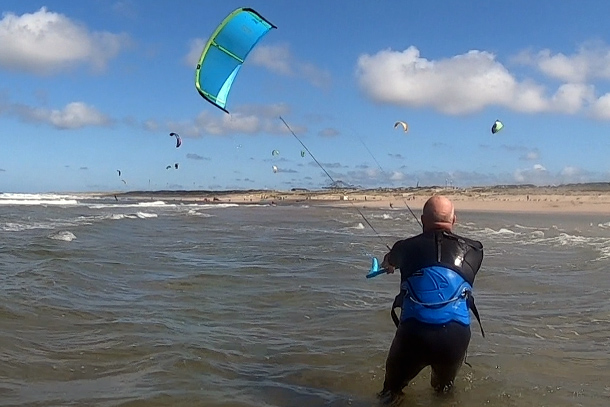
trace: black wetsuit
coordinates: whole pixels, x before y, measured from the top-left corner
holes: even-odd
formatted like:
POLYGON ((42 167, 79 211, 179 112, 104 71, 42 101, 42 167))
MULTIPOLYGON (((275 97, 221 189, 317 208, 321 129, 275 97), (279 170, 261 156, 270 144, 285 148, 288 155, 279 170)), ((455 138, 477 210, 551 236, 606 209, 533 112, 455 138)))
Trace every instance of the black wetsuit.
MULTIPOLYGON (((432 324, 413 318, 407 318, 403 316, 397 328, 386 362, 386 371, 383 391, 379 394, 400 394, 403 388, 426 366, 431 366, 432 370, 431 384, 436 391, 445 391, 451 388, 455 377, 465 358, 471 335, 470 327, 456 321, 451 321, 440 324, 432 324)), ((428 231, 414 237, 396 242, 387 257, 389 264, 401 270, 401 288, 407 279, 427 267, 439 266, 454 271, 471 285, 481 265, 483 257, 483 248, 481 242, 461 237, 450 232, 436 231, 428 231)), ((405 293, 402 289, 393 306, 401 306, 405 293)), ((469 306, 474 308, 474 298, 469 298, 469 306)))

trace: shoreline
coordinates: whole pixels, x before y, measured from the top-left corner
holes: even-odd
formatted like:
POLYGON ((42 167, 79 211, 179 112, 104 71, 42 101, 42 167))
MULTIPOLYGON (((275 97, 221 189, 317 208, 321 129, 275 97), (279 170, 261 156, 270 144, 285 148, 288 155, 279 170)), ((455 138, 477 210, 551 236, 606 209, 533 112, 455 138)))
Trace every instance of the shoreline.
POLYGON ((593 189, 558 187, 516 187, 468 188, 463 189, 451 188, 385 189, 357 190, 321 190, 309 191, 305 190, 287 191, 254 190, 234 191, 137 191, 104 195, 111 198, 115 195, 121 199, 156 200, 170 201, 175 203, 236 204, 251 204, 280 206, 301 205, 336 207, 349 207, 356 205, 360 208, 398 210, 409 208, 420 211, 428 197, 437 194, 445 195, 453 201, 457 212, 463 211, 539 213, 564 213, 595 214, 606 213, 610 215, 610 187, 602 189, 593 189))

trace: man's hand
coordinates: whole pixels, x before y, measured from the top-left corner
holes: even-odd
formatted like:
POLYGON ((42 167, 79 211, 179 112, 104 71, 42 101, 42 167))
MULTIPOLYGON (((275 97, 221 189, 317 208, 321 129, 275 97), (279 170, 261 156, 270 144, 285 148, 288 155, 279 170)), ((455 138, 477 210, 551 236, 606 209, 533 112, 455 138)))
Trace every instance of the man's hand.
POLYGON ((394 273, 395 269, 395 267, 394 266, 390 264, 388 259, 389 257, 389 253, 387 253, 384 257, 381 266, 382 268, 386 269, 388 274, 390 274, 394 273))

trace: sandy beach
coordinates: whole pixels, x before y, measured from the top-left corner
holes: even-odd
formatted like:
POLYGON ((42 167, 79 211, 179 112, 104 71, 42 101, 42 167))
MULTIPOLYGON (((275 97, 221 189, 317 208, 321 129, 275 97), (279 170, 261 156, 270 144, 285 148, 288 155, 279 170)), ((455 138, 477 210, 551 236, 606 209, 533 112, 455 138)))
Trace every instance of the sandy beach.
POLYGON ((478 187, 457 189, 440 187, 400 189, 379 189, 311 190, 272 191, 266 190, 231 191, 138 191, 116 194, 119 199, 131 198, 186 202, 286 205, 297 204, 334 206, 350 206, 355 205, 361 208, 373 208, 404 209, 408 206, 414 210, 420 210, 427 199, 432 195, 441 194, 453 199, 457 211, 529 212, 534 213, 610 213, 610 184, 600 183, 553 187, 515 186, 478 187))

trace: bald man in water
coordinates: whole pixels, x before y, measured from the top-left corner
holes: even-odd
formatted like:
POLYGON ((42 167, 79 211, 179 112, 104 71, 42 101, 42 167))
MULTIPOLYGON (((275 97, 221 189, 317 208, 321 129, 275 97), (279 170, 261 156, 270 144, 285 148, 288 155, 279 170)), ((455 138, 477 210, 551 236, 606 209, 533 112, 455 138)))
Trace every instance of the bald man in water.
POLYGON ((478 319, 472 291, 475 276, 481 265, 483 257, 483 247, 480 242, 462 237, 452 233, 456 218, 453 203, 444 196, 434 195, 425 203, 421 217, 423 232, 416 236, 396 242, 390 251, 385 255, 382 265, 391 274, 397 267, 401 274, 401 290, 392 307, 401 307, 400 319, 392 312, 397 328, 386 362, 386 372, 383 390, 379 394, 380 398, 392 400, 402 395, 402 390, 425 366, 432 366, 431 386, 438 392, 447 392, 452 388, 455 377, 465 359, 471 335, 469 310, 473 310, 478 319))

